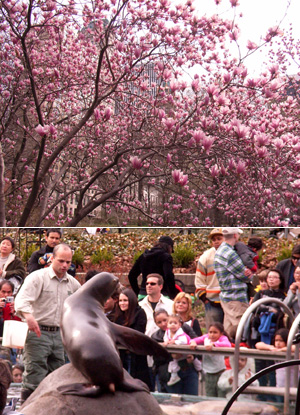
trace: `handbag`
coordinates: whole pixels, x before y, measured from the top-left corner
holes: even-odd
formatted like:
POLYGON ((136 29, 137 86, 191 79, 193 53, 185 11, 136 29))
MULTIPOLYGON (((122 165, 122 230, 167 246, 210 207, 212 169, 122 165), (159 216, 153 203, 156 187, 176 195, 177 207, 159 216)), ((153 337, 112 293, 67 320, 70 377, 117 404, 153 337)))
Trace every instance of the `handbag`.
POLYGON ((26 322, 23 322, 15 320, 5 320, 4 323, 2 342, 2 346, 11 348, 15 348, 20 349, 24 347, 27 335, 28 330, 28 326, 26 322))

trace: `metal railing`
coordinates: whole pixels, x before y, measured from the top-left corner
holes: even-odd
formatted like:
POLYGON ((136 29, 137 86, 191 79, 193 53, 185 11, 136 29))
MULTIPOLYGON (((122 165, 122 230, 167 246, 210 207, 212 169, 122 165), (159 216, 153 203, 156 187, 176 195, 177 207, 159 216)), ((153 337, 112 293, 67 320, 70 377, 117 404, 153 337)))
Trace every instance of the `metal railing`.
MULTIPOLYGON (((246 310, 241 319, 238 326, 236 334, 235 345, 235 350, 234 357, 236 362, 237 362, 241 353, 239 347, 246 322, 253 311, 263 304, 274 303, 280 306, 288 315, 290 319, 293 323, 290 330, 287 343, 287 350, 285 356, 285 360, 290 360, 292 352, 291 350, 294 337, 298 328, 299 323, 300 319, 300 314, 295 321, 291 309, 280 300, 273 297, 263 298, 255 302, 246 310)), ((288 415, 289 411, 290 382, 290 367, 287 367, 286 372, 286 379, 284 399, 284 415, 288 415)), ((238 365, 236 364, 234 368, 233 393, 238 387, 238 365)), ((295 354, 297 351, 299 356, 299 346, 296 346, 295 354)))

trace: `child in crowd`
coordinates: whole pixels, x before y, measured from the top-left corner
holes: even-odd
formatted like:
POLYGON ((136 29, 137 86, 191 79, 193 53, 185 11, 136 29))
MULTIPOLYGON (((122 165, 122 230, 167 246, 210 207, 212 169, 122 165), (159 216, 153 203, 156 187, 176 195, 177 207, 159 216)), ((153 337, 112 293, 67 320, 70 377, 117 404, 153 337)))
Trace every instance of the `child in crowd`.
MULTIPOLYGON (((281 351, 285 352, 287 349, 287 341, 289 333, 289 330, 285 328, 281 328, 275 332, 274 340, 274 344, 269 344, 262 342, 258 342, 255 346, 258 350, 277 351, 281 351)), ((281 368, 276 370, 276 387, 285 387, 286 372, 286 368, 281 368)), ((296 369, 292 366, 290 374, 290 385, 293 385, 294 374, 296 369)), ((283 402, 283 396, 276 396, 278 402, 283 402)), ((292 351, 295 351, 295 346, 292 346, 292 351)))
POLYGON ((258 257, 259 259, 258 253, 263 247, 263 242, 261 238, 255 237, 250 237, 247 245, 242 242, 237 242, 234 247, 234 248, 242 260, 245 266, 250 269, 253 273, 256 273, 258 269, 258 257))
POLYGON ((259 280, 259 284, 255 289, 256 292, 266 290, 270 289, 269 288, 267 281, 267 275, 269 270, 265 270, 261 272, 257 275, 257 276, 259 280))
MULTIPOLYGON (((169 359, 163 358, 159 356, 153 356, 154 360, 154 374, 156 378, 157 384, 157 388, 159 392, 170 392, 167 387, 167 383, 170 377, 170 373, 168 371, 168 364, 171 359, 171 355, 169 359)), ((163 343, 164 336, 166 331, 168 327, 168 322, 169 316, 166 310, 160 309, 154 312, 154 319, 156 324, 159 328, 151 337, 158 342, 163 343)), ((189 358, 189 362, 193 364, 195 371, 200 372, 202 369, 201 361, 198 358, 191 355, 186 355, 184 356, 186 363, 189 358)), ((183 331, 191 338, 198 337, 188 324, 184 323, 182 327, 183 331)), ((184 363, 181 359, 181 364, 184 363)))
POLYGON ((0 413, 1 415, 6 405, 7 395, 7 391, 12 381, 12 377, 11 370, 9 364, 9 363, 2 359, 0 359, 0 413))
MULTIPOLYGON (((168 370, 168 365, 171 359, 171 356, 167 359, 163 357, 153 355, 154 362, 153 369, 156 380, 158 392, 167 392, 167 383, 170 377, 168 370)), ((160 309, 154 312, 154 319, 155 323, 160 329, 153 333, 151 337, 156 341, 163 344, 163 339, 168 326, 168 320, 169 316, 166 310, 160 309)))
MULTIPOLYGON (((235 361, 233 355, 229 358, 230 362, 231 369, 225 371, 221 375, 218 381, 218 388, 224 393, 226 398, 229 399, 233 393, 232 389, 234 370, 235 361)), ((254 364, 253 359, 248 358, 240 356, 239 358, 238 365, 239 370, 238 375, 238 386, 240 386, 247 380, 253 376, 253 370, 254 364)), ((252 395, 241 394, 238 398, 239 401, 254 399, 252 395)), ((258 380, 255 380, 250 386, 259 386, 258 380)), ((247 349, 245 348, 239 348, 242 349, 247 349)))
MULTIPOLYGON (((164 345, 172 344, 181 345, 188 345, 190 342, 190 337, 182 330, 183 320, 179 315, 173 314, 168 319, 167 329, 164 336, 164 345)), ((178 374, 180 367, 178 363, 178 359, 174 359, 168 363, 168 370, 171 374, 170 380, 167 383, 168 386, 172 386, 181 380, 178 374)))
POLYGON ((258 253, 263 247, 263 242, 261 238, 255 237, 250 237, 247 245, 240 241, 235 244, 234 248, 241 259, 244 265, 251 270, 253 274, 250 281, 247 283, 248 289, 248 296, 250 303, 255 294, 254 290, 256 285, 256 280, 255 282, 254 277, 258 269, 258 260, 259 258, 258 253))
MULTIPOLYGON (((203 369, 205 373, 205 387, 207 396, 223 396, 223 395, 218 388, 217 385, 219 378, 226 368, 225 366, 224 357, 220 355, 211 355, 205 354, 203 357, 203 369)), ((197 345, 204 345, 207 350, 211 350, 215 347, 231 347, 231 343, 225 333, 224 330, 223 324, 217 322, 213 322, 209 327, 208 333, 201 336, 197 338, 191 340, 190 345, 190 349, 195 349, 197 345)))
POLYGON ((22 364, 16 363, 12 368, 12 373, 13 383, 22 383, 23 374, 24 370, 24 366, 22 364))

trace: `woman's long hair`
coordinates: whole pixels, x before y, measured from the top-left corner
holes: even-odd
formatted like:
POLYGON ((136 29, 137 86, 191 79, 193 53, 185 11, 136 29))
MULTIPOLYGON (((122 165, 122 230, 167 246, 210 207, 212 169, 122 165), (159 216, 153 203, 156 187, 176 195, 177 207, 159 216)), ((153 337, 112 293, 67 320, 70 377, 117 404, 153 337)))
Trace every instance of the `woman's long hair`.
POLYGON ((192 299, 190 295, 184 292, 179 292, 174 299, 173 306, 173 312, 174 314, 178 314, 178 313, 175 308, 176 302, 183 299, 184 298, 187 300, 188 304, 188 308, 184 316, 183 317, 184 322, 188 321, 192 319, 193 319, 192 310, 192 299))
POLYGON ((137 296, 133 290, 129 288, 126 288, 121 290, 120 295, 122 294, 126 296, 127 297, 129 302, 128 304, 128 308, 126 311, 122 311, 119 306, 119 304, 117 304, 115 316, 114 321, 118 321, 119 319, 123 320, 123 325, 126 326, 130 327, 132 324, 134 320, 135 315, 138 304, 137 296))

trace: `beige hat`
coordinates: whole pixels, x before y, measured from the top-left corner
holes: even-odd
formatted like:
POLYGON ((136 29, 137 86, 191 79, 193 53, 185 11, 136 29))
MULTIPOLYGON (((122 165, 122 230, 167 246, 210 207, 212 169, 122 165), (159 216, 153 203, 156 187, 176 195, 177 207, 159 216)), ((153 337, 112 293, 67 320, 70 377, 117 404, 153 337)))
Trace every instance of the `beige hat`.
POLYGON ((221 235, 223 236, 222 228, 214 228, 210 233, 208 236, 209 240, 210 239, 214 236, 217 235, 221 235))
POLYGON ((242 234, 243 232, 240 228, 234 227, 224 227, 223 229, 222 227, 223 235, 242 234))

